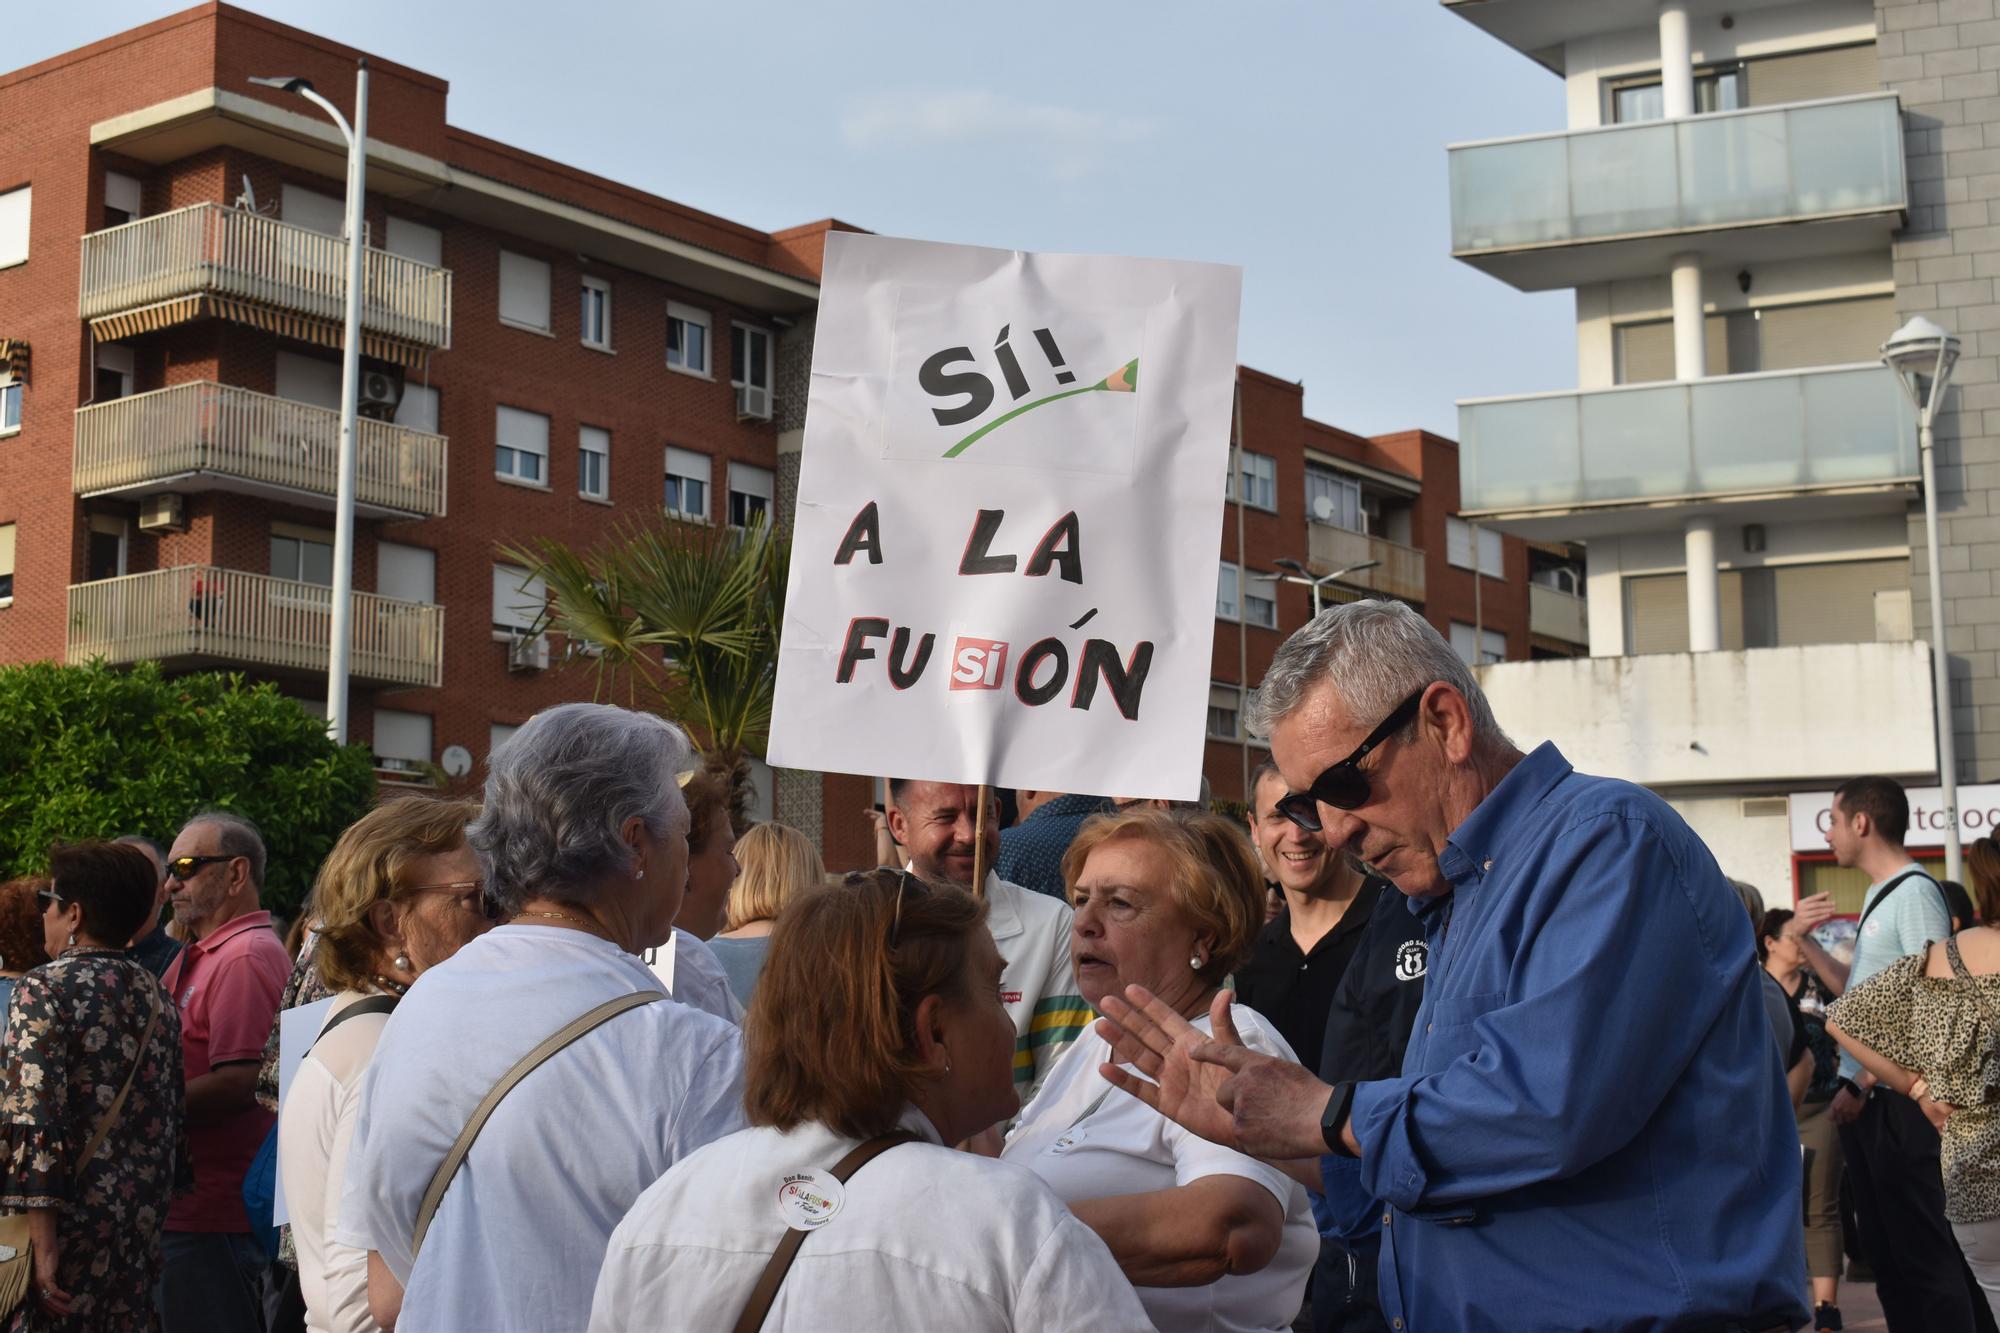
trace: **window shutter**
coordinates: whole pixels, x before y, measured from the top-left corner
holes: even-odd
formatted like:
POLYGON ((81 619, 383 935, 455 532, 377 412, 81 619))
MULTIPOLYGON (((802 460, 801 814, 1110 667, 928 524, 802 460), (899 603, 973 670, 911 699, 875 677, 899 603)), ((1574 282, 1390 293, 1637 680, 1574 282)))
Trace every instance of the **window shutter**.
POLYGON ((1910 563, 1906 558, 1780 567, 1775 569, 1776 644, 1783 646, 1810 644, 1873 642, 1877 637, 1876 594, 1909 589, 1910 563))
POLYGON ((1762 310, 1760 319, 1763 369, 1788 370, 1819 366, 1877 362, 1880 344, 1897 328, 1895 297, 1887 295, 1762 310))
POLYGON ((116 172, 106 172, 104 184, 104 203, 106 207, 126 214, 134 220, 143 214, 141 182, 131 176, 116 172))
POLYGON ((497 407, 496 436, 498 445, 520 451, 538 455, 546 459, 548 452, 549 418, 540 414, 520 410, 502 405, 497 407))
POLYGON ((387 220, 384 249, 391 253, 434 267, 442 267, 442 233, 436 228, 392 215, 387 220))
POLYGON ((380 595, 401 600, 428 604, 435 602, 436 553, 430 549, 383 541, 378 543, 377 590, 380 595))
POLYGON ((1456 567, 1470 569, 1474 567, 1474 549, 1471 525, 1460 518, 1447 518, 1446 526, 1448 563, 1456 567))
POLYGON ((550 268, 546 262, 502 250, 500 254, 500 317, 505 320, 543 331, 550 330, 550 268))
POLYGON ((23 187, 0 195, 0 268, 25 262, 29 256, 29 245, 31 202, 31 187, 23 187))
POLYGON ((9 523, 0 526, 0 576, 12 577, 15 571, 15 558, 16 524, 9 523))
POLYGON ((492 605, 492 624, 497 627, 525 630, 532 626, 540 615, 546 600, 545 583, 539 578, 529 579, 527 570, 511 565, 497 564, 493 566, 492 605))
POLYGON ((761 498, 768 502, 774 498, 774 475, 770 470, 745 464, 730 462, 728 471, 730 491, 761 498))
POLYGON ((395 424, 410 429, 435 434, 439 432, 439 390, 430 386, 406 383, 402 397, 398 404, 394 419, 395 424))
POLYGON ((379 758, 400 760, 412 763, 427 763, 431 761, 433 720, 430 715, 391 709, 377 709, 374 717, 372 751, 379 758))
POLYGON ((281 193, 281 216, 285 223, 334 236, 341 235, 345 219, 344 201, 299 186, 284 184, 281 193))
POLYGON ((341 365, 336 362, 279 350, 276 359, 276 396, 291 401, 334 410, 339 410, 341 398, 341 365))
POLYGON ((1881 91, 1876 44, 1869 43, 1755 59, 1747 63, 1749 105, 1754 107, 1808 101, 1881 91))

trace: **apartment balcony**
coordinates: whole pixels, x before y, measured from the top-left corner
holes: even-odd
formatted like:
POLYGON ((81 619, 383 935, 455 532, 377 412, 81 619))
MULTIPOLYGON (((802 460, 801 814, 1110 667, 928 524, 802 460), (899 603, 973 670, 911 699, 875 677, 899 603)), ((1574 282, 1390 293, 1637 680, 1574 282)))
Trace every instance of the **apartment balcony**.
MULTIPOLYGON (((120 494, 134 496, 164 491, 221 490, 258 494, 322 509, 332 509, 337 486, 339 412, 203 380, 84 407, 75 416, 73 489, 80 495, 120 494)), ((356 421, 356 512, 368 518, 442 517, 446 499, 446 438, 363 417, 356 421)))
MULTIPOLYGON (((77 665, 99 657, 115 665, 155 659, 172 669, 244 668, 276 675, 322 676, 328 668, 332 592, 328 587, 207 565, 178 567, 70 586, 67 661, 77 665)), ((351 675, 357 683, 388 687, 437 686, 441 681, 443 607, 354 592, 353 597, 351 675)))
POLYGON ((1529 614, 1531 634, 1569 644, 1586 645, 1589 641, 1585 598, 1531 581, 1529 585, 1529 614))
POLYGON ((1862 364, 1460 402, 1461 506, 1467 517, 1506 522, 1509 531, 1532 539, 1571 540, 1684 520, 1691 507, 1808 496, 1838 498, 1851 509, 1853 497, 1871 495, 1876 506, 1898 507, 1919 478, 1913 415, 1891 371, 1880 365, 1862 364))
POLYGON ((1652 786, 1717 785, 1726 787, 1757 782, 1833 785, 1859 772, 1920 776, 1936 772, 1930 645, 1921 641, 1831 644, 1729 651, 1573 658, 1496 664, 1478 669, 1480 681, 1502 727, 1525 749, 1552 739, 1578 770, 1652 786), (1855 699, 1870 700, 1867 727, 1828 727, 1826 719, 1851 714, 1855 699))
POLYGON ((1903 220, 1907 202, 1900 102, 1892 92, 1457 145, 1449 149, 1453 255, 1523 291, 1571 288, 1591 282, 1666 274, 1676 253, 1697 250, 1708 268, 1885 248, 1903 220))
POLYGON ((1422 551, 1367 534, 1328 524, 1308 522, 1308 566, 1316 578, 1334 571, 1371 561, 1379 562, 1375 568, 1344 575, 1339 583, 1415 603, 1425 601, 1425 565, 1422 551))
MULTIPOLYGON (((236 208, 202 203, 82 237, 80 313, 100 340, 115 340, 199 318, 222 317, 334 348, 341 346, 345 312, 347 244, 343 239, 236 208)), ((370 246, 364 251, 361 321, 365 354, 410 365, 450 342, 452 274, 370 246)))

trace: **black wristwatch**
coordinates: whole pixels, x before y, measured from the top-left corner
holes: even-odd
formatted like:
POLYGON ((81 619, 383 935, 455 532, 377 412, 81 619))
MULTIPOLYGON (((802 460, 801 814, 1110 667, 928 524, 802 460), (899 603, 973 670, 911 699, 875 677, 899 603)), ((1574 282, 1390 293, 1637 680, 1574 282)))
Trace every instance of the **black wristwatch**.
POLYGON ((1351 1080, 1336 1083, 1321 1118, 1322 1137, 1330 1153, 1350 1157, 1355 1155, 1344 1144, 1342 1134, 1350 1118, 1355 1085, 1351 1080))

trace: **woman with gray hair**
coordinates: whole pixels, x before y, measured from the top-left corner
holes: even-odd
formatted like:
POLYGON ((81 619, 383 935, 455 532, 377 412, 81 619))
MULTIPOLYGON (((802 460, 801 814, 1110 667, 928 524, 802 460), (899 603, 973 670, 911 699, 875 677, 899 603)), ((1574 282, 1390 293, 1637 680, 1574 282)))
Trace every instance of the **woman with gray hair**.
POLYGON ((598 704, 569 704, 538 713, 490 758, 482 812, 466 834, 484 869, 484 890, 508 921, 416 978, 384 1032, 363 1091, 335 1239, 369 1254, 369 1308, 383 1329, 472 1328, 524 1332, 583 1328, 610 1233, 640 1193, 684 1155, 742 1126, 743 1060, 735 1027, 666 998, 639 955, 669 939, 686 879, 688 812, 675 779, 695 762, 685 735, 659 717, 598 704))

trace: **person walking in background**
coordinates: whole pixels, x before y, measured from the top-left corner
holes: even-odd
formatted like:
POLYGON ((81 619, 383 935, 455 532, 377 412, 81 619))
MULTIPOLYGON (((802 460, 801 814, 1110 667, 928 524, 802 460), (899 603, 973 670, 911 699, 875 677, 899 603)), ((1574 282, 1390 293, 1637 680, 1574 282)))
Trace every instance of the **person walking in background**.
POLYGON ((1940 1177, 1927 1183, 1941 1186, 1949 1229, 1981 1289, 1977 1300, 1989 1319, 2000 1315, 2000 930, 1978 926, 1894 962, 1853 985, 1830 1006, 1828 1021, 1833 1036, 1876 1080, 1870 1104, 1893 1097, 1932 1128, 1940 1177))
POLYGON ((792 1221, 813 1226, 814 1204, 786 1211, 786 1187, 836 1203, 829 1235, 806 1234, 757 1327, 776 1333, 818 1333, 822 1330, 949 1330, 953 1333, 1134 1333, 1153 1328, 1104 1245, 1033 1175, 951 1147, 1012 1116, 1018 1108, 1014 1023, 1001 999, 1003 960, 982 920, 992 905, 955 888, 930 886, 910 872, 885 869, 848 875, 839 888, 804 895, 779 918, 745 1028, 748 1128, 687 1156, 641 1195, 611 1237, 591 1307, 590 1333, 728 1329, 738 1324, 792 1221), (842 1178, 835 1168, 870 1143, 884 1150, 842 1178))
MULTIPOLYGON (((1803 1151, 1806 1269, 1812 1291, 1815 1333, 1836 1333, 1844 1327, 1838 1306, 1838 1285, 1844 1259, 1839 1197, 1845 1167, 1836 1129, 1826 1111, 1839 1087, 1839 1049, 1826 1028, 1827 1007, 1837 995, 1809 963, 1803 943, 1810 929, 1793 924, 1812 917, 1786 909, 1767 910, 1759 928, 1759 948, 1765 970, 1785 994, 1790 1014, 1812 1063, 1803 1090, 1795 1100, 1795 1115, 1803 1151)), ((1832 906, 1821 896, 1811 912, 1822 917, 1832 906)))
POLYGON ((1060 900, 1064 899, 1063 857, 1081 825, 1094 815, 1111 811, 1112 803, 1105 797, 1047 791, 1021 790, 1016 793, 1021 814, 1019 821, 999 832, 999 849, 994 866, 996 874, 1003 880, 1060 900))
POLYGON ((45 947, 56 958, 18 980, 9 999, 9 1058, 0 1065, 0 1207, 29 1215, 34 1285, 8 1327, 16 1333, 68 1330, 113 1333, 159 1328, 152 1290, 161 1270, 161 1226, 175 1195, 195 1184, 184 1127, 180 1021, 157 980, 129 955, 128 946, 154 900, 156 883, 147 858, 129 846, 100 842, 58 847, 51 853, 51 880, 42 894, 45 947))
POLYGON ((316 971, 336 999, 296 1073, 280 1118, 278 1156, 292 1227, 305 1328, 311 1333, 374 1333, 368 1304, 366 1253, 332 1240, 360 1097, 361 1084, 390 1013, 417 978, 493 926, 479 861, 465 841, 465 828, 477 810, 469 802, 406 798, 376 807, 342 833, 321 869, 311 894, 320 927, 314 956, 316 971))
POLYGON ((165 867, 165 853, 158 843, 147 837, 135 834, 122 836, 114 841, 136 848, 146 855, 154 870, 156 881, 155 897, 152 906, 131 946, 132 956, 157 977, 161 977, 183 947, 182 942, 168 934, 162 914, 167 903, 171 882, 165 867))
MULTIPOLYGON (((1826 1112, 1838 1128, 1863 1250, 1876 1276, 1878 1293, 1891 1333, 1969 1327, 1992 1330, 1993 1320, 1950 1231, 1940 1173, 1938 1132, 1908 1098, 1873 1094, 1874 1077, 1849 1049, 1840 1058, 1840 1086, 1826 1112)), ((1825 835, 1839 865, 1860 870, 1870 878, 1845 987, 1849 994, 1892 963, 1951 935, 1949 910, 1937 883, 1912 860, 1904 846, 1910 808, 1903 786, 1887 777, 1865 776, 1843 783, 1835 792, 1825 835)))
POLYGON ((783 824, 768 822, 752 826, 738 841, 733 852, 741 870, 729 891, 725 931, 708 943, 728 977, 730 988, 739 1003, 747 1008, 767 956, 770 933, 779 914, 800 893, 823 887, 826 874, 818 848, 803 833, 783 824))
POLYGON ((166 1333, 261 1333, 268 1258, 252 1234, 243 1196, 244 1176, 276 1120, 253 1095, 261 1057, 292 964, 259 902, 266 872, 266 847, 256 826, 240 816, 212 810, 192 817, 177 836, 168 858, 173 908, 195 937, 168 968, 162 981, 179 1014, 186 1088, 186 1117, 195 1173, 195 1191, 175 1202, 167 1218, 159 1307, 166 1333))
MULTIPOLYGON (((1025 1106, 1064 1049, 1079 1036, 1092 1015, 1078 992, 1070 958, 1071 909, 1066 903, 1011 883, 989 868, 983 885, 973 885, 979 788, 969 785, 897 779, 890 782, 889 826, 898 844, 910 853, 910 869, 928 883, 962 885, 987 902, 987 925, 1006 963, 1002 997, 1018 1031, 1014 1072, 1025 1106)), ((998 819, 989 806, 984 854, 989 867, 998 850, 998 819)))
POLYGON ((735 1026, 685 1004, 668 1002, 640 955, 670 939, 686 881, 688 811, 675 778, 695 762, 685 734, 662 717, 580 702, 538 712, 491 756, 480 815, 466 832, 504 923, 419 977, 382 1033, 363 1086, 333 1241, 369 1255, 370 1312, 384 1328, 540 1333, 583 1326, 610 1232, 641 1192, 684 1155, 743 1126, 741 1043, 735 1026), (481 1130, 474 1113, 505 1079, 511 1090, 481 1130))
POLYGON ((16 983, 28 971, 51 961, 46 949, 43 922, 45 903, 41 895, 50 885, 45 877, 22 877, 0 884, 0 1039, 4 1039, 6 1005, 16 983))

